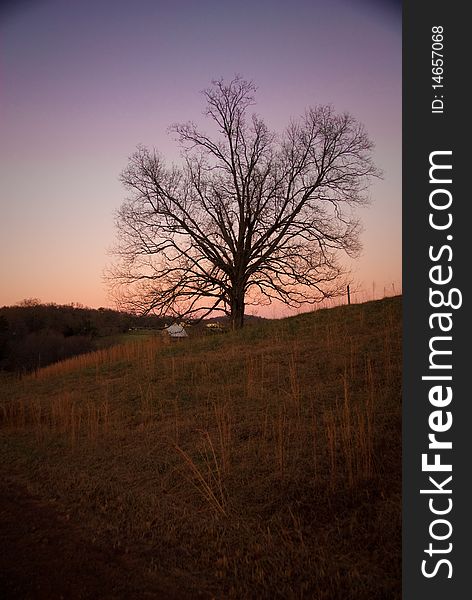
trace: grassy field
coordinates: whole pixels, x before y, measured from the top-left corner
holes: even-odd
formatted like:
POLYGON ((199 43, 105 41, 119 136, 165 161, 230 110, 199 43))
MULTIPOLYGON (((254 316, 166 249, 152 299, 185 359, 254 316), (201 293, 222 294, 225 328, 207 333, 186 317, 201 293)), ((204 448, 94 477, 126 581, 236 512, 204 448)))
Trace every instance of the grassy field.
POLYGON ((22 379, 7 378, 0 382, 1 474, 61 508, 95 542, 132 557, 134 575, 144 584, 159 572, 172 581, 177 597, 237 598, 400 599, 401 565, 401 296, 372 302, 323 310, 253 326, 237 332, 173 342, 157 336, 109 348, 50 366, 22 379))

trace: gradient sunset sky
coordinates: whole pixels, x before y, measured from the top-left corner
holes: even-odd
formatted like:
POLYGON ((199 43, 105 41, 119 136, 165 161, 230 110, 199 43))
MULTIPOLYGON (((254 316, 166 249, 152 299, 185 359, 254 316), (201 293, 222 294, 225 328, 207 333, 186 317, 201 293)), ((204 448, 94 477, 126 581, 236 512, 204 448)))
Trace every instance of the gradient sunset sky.
POLYGON ((46 302, 66 303, 77 302, 94 307, 110 305, 101 274, 111 259, 107 252, 114 242, 114 213, 126 195, 117 177, 138 143, 157 148, 171 161, 179 160, 178 148, 167 129, 171 123, 191 120, 204 124, 202 91, 217 77, 231 78, 238 72, 258 85, 256 112, 263 116, 271 128, 279 131, 309 105, 332 103, 337 111, 349 111, 363 123, 376 145, 374 159, 385 175, 371 187, 372 205, 359 213, 364 224, 363 255, 353 266, 355 278, 370 300, 374 281, 377 294, 401 290, 401 11, 399 2, 366 0, 194 1, 19 0, 2 4, 0 18, 0 306, 34 297, 46 302))

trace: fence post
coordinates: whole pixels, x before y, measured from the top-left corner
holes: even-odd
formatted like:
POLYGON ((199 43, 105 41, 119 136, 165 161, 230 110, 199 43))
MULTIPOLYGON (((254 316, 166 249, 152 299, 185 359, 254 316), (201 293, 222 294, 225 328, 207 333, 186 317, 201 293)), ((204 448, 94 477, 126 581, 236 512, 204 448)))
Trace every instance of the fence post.
POLYGON ((350 295, 350 287, 348 284, 347 288, 348 304, 349 305, 351 304, 350 295))

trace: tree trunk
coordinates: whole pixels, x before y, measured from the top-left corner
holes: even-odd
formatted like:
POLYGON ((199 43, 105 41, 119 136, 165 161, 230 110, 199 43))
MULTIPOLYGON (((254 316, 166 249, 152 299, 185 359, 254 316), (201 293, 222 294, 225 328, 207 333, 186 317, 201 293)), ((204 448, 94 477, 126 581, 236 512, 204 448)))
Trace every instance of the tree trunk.
POLYGON ((230 317, 232 330, 238 329, 243 327, 244 323, 245 302, 244 301, 244 291, 235 290, 234 295, 231 299, 231 313, 230 317))

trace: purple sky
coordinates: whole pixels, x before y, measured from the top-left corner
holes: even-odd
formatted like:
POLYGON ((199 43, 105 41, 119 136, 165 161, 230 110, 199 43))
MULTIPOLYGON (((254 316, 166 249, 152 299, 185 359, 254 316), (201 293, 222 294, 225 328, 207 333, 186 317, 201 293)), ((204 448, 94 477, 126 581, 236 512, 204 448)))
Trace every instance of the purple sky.
POLYGON ((219 0, 184 1, 23 0, 6 4, 0 14, 0 306, 32 297, 59 303, 79 302, 94 307, 109 305, 101 275, 111 258, 106 253, 114 241, 114 213, 125 196, 117 177, 138 143, 156 147, 171 160, 178 161, 178 149, 166 128, 175 121, 202 120, 203 100, 199 93, 216 77, 230 78, 237 72, 259 85, 257 110, 274 130, 282 130, 291 116, 300 115, 308 105, 332 103, 338 111, 349 111, 364 124, 376 144, 375 159, 385 176, 371 187, 372 205, 362 211, 364 253, 353 266, 356 279, 365 291, 365 299, 371 299, 373 281, 377 295, 401 289, 401 18, 399 2, 366 0, 256 1, 223 2, 219 0))

